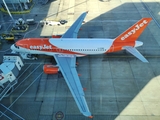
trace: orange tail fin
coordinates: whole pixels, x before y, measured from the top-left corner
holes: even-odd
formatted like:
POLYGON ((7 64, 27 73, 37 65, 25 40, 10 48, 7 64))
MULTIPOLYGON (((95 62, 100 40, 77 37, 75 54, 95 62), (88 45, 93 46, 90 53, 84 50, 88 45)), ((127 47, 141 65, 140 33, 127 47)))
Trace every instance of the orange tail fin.
POLYGON ((132 42, 137 40, 138 38, 147 26, 152 19, 153 18, 143 18, 140 20, 132 26, 126 30, 126 31, 121 34, 116 38, 115 37, 115 42, 131 42, 132 40, 132 42))

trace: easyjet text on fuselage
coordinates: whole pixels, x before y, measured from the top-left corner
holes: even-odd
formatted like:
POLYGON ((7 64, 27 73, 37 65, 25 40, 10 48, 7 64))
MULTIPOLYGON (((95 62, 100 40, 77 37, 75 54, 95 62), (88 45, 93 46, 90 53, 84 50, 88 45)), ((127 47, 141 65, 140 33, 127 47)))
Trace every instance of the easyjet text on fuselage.
POLYGON ((52 46, 50 45, 31 45, 30 48, 32 50, 39 50, 48 49, 52 49, 52 46))

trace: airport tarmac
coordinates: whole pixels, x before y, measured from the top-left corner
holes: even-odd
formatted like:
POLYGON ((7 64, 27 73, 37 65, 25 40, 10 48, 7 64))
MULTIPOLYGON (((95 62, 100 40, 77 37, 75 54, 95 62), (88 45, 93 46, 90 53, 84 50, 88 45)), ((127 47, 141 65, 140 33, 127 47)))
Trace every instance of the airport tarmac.
MULTIPOLYGON (((140 19, 144 17, 151 17, 153 19, 146 29, 139 38, 138 40, 143 42, 145 44, 137 49, 148 59, 149 63, 143 63, 125 51, 118 52, 105 55, 88 56, 79 58, 77 58, 78 65, 77 68, 77 72, 81 74, 80 79, 83 87, 86 88, 85 93, 85 97, 90 110, 93 115, 93 120, 160 120, 160 66, 159 62, 160 58, 160 38, 159 34, 160 22, 160 0, 59 0, 55 1, 51 1, 46 5, 42 6, 35 1, 36 4, 30 14, 26 15, 13 15, 18 18, 20 16, 28 18, 33 16, 36 21, 39 21, 49 15, 52 19, 64 19, 69 20, 67 24, 59 26, 46 26, 42 27, 38 24, 30 27, 29 31, 23 37, 35 37, 50 36, 53 34, 63 34, 82 12, 89 11, 85 19, 86 23, 82 25, 82 30, 79 31, 79 38, 114 38, 116 37, 140 19)), ((47 75, 43 73, 43 65, 49 63, 56 64, 53 57, 43 56, 39 56, 38 61, 26 60, 25 65, 18 78, 18 83, 15 87, 15 91, 9 96, 3 99, 0 103, 0 110, 1 114, 0 119, 5 120, 11 119, 18 120, 20 119, 33 120, 86 120, 90 119, 81 114, 63 78, 60 74, 56 75, 47 75)), ((10 45, 4 42, 0 52, 1 56, 6 52, 10 52, 9 47, 10 45)), ((8 29, 11 27, 7 24, 3 29, 8 29)), ((4 18, 7 19, 8 15, 4 18)))

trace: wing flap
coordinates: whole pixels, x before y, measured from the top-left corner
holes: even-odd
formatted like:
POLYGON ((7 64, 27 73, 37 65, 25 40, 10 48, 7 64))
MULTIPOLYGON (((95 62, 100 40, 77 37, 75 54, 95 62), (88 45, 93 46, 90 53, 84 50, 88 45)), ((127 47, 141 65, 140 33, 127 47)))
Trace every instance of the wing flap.
POLYGON ((90 111, 89 110, 88 106, 85 99, 84 94, 81 83, 76 70, 75 67, 76 62, 75 61, 76 57, 75 55, 71 55, 71 57, 69 54, 70 57, 55 55, 54 54, 55 59, 59 66, 60 70, 61 71, 64 78, 73 96, 74 100, 75 100, 78 107, 82 114, 88 117, 92 116, 91 115, 90 111))
POLYGON ((143 62, 148 63, 148 61, 136 48, 128 46, 124 46, 123 48, 125 49, 130 53, 143 62))

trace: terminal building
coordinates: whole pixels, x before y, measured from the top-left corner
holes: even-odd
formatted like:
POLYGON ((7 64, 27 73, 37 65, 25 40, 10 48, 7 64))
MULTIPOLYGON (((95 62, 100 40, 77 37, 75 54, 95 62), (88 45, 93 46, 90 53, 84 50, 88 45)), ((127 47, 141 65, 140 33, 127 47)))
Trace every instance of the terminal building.
MULTIPOLYGON (((5 2, 8 8, 12 14, 18 14, 29 13, 32 8, 34 4, 33 5, 33 0, 5 0, 5 2)), ((1 0, 0 3, 0 10, 3 12, 7 12, 7 10, 3 1, 4 0, 1 0)))

